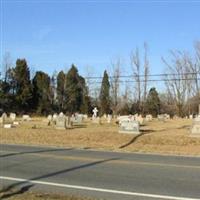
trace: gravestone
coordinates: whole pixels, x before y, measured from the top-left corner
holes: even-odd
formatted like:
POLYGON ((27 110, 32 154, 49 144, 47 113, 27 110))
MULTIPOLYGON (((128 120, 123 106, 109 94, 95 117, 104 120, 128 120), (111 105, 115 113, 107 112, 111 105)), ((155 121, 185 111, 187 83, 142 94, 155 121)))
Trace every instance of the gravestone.
POLYGON ((62 113, 61 111, 59 114, 59 117, 63 117, 64 115, 63 111, 62 113))
POLYGON ((191 131, 191 136, 193 136, 200 137, 200 104, 199 107, 199 114, 193 121, 193 123, 191 131))
POLYGON ((5 123, 7 119, 7 114, 5 113, 3 113, 0 119, 0 124, 5 124, 5 123))
POLYGON ((95 107, 93 110, 92 122, 94 123, 98 123, 99 124, 100 123, 100 119, 101 118, 97 117, 98 109, 95 107))
POLYGON ((23 121, 31 121, 31 119, 29 115, 23 115, 22 118, 23 121))
POLYGON ((170 119, 170 115, 168 114, 164 114, 164 117, 166 120, 170 119))
POLYGON ((163 114, 159 115, 157 115, 158 122, 159 121, 165 122, 165 118, 163 114))
POLYGON ((107 123, 111 123, 112 119, 112 115, 110 114, 108 114, 107 117, 107 123))
POLYGON ((52 115, 48 115, 47 118, 47 122, 48 126, 51 125, 52 119, 53 121, 53 116, 52 115))
POLYGON ((5 120, 7 120, 8 117, 6 113, 4 112, 1 117, 5 120))
POLYGON ((96 118, 97 117, 98 109, 95 107, 93 110, 93 117, 96 118))
POLYGON ((83 115, 81 114, 74 114, 73 116, 72 114, 71 121, 72 123, 81 124, 83 120, 83 115))
POLYGON ((17 126, 15 125, 19 125, 19 122, 18 121, 14 121, 13 124, 13 125, 17 126))
POLYGON ((56 123, 56 121, 58 116, 55 112, 55 114, 53 114, 53 117, 52 121, 53 121, 55 125, 56 123))
POLYGON ((88 115, 86 114, 83 115, 83 120, 87 120, 88 119, 88 115))
POLYGON ((140 115, 135 119, 138 123, 139 122, 140 125, 143 125, 144 124, 144 120, 142 116, 140 115))
POLYGON ((66 117, 64 115, 60 115, 60 113, 56 120, 56 129, 64 129, 62 130, 66 129, 66 117))
POLYGON ((0 124, 4 124, 4 120, 1 116, 0 119, 0 124))
POLYGON ((66 116, 66 128, 72 128, 72 122, 69 116, 66 116))
POLYGON ((12 128, 12 124, 4 124, 4 126, 2 126, 6 129, 8 129, 12 128))
POLYGON ((119 124, 120 126, 123 121, 135 121, 135 117, 131 115, 126 115, 122 116, 119 116, 117 119, 117 120, 119 124))
POLYGON ((16 114, 14 113, 10 113, 10 117, 11 121, 15 121, 16 117, 16 114))
POLYGON ((135 121, 122 121, 122 122, 119 128, 119 133, 135 134, 140 134, 139 128, 140 128, 139 122, 135 121))
POLYGON ((48 115, 47 118, 50 122, 52 121, 53 117, 52 115, 48 115))
POLYGON ((148 114, 149 115, 146 115, 145 119, 147 122, 152 121, 153 118, 152 115, 148 114))

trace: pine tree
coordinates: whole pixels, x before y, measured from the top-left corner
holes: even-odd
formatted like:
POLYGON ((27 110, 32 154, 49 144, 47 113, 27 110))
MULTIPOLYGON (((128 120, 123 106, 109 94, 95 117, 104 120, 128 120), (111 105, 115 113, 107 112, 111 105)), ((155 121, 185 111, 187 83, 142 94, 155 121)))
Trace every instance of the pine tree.
POLYGON ((50 112, 51 110, 50 93, 51 95, 50 86, 50 77, 46 73, 39 71, 37 72, 36 72, 35 76, 33 79, 33 88, 34 100, 35 108, 37 112, 37 113, 42 114, 46 114, 50 112))
POLYGON ((14 73, 15 91, 15 95, 17 104, 19 111, 19 112, 28 111, 30 108, 32 97, 32 87, 30 79, 30 73, 29 68, 25 59, 17 59, 16 63, 16 67, 14 69, 14 73))
POLYGON ((79 76, 79 82, 81 89, 81 94, 82 98, 81 101, 81 105, 80 109, 81 113, 89 114, 91 110, 91 100, 88 93, 88 89, 86 85, 85 79, 81 76, 79 76))
POLYGON ((68 72, 66 76, 65 91, 65 95, 66 99, 65 104, 66 107, 65 107, 68 112, 72 113, 80 111, 80 108, 82 103, 83 91, 81 85, 81 83, 77 68, 72 64, 72 66, 68 72))
POLYGON ((106 70, 105 69, 104 74, 101 86, 100 95, 99 100, 100 98, 100 107, 101 115, 110 113, 110 87, 109 78, 106 70))
POLYGON ((146 111, 150 114, 152 114, 155 118, 160 112, 161 103, 160 101, 158 93, 156 90, 156 88, 151 88, 148 95, 146 102, 146 111))

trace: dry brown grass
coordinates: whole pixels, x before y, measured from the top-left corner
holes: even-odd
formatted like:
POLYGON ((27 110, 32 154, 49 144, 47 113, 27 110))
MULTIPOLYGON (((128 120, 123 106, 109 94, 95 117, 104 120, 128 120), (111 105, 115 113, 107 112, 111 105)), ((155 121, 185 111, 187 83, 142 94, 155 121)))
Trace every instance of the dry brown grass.
POLYGON ((141 127, 142 133, 140 136, 136 136, 125 134, 118 134, 118 127, 115 123, 111 124, 104 123, 99 125, 88 122, 84 123, 83 126, 78 126, 72 129, 62 130, 57 130, 53 127, 48 125, 44 122, 44 118, 35 118, 30 122, 22 122, 17 128, 7 129, 0 128, 0 142, 3 143, 28 144, 37 145, 46 145, 66 147, 91 148, 119 151, 141 152, 162 153, 196 155, 200 155, 200 138, 194 138, 190 137, 190 128, 192 124, 192 120, 185 119, 169 120, 164 123, 160 121, 154 120, 145 124, 146 125, 141 127), (125 148, 119 148, 123 146, 125 148))
POLYGON ((11 192, 13 191, 10 191, 3 194, 0 193, 0 200, 2 197, 2 199, 17 200, 95 200, 93 199, 84 197, 80 197, 71 195, 63 195, 43 193, 28 192, 21 194, 15 194, 11 192))

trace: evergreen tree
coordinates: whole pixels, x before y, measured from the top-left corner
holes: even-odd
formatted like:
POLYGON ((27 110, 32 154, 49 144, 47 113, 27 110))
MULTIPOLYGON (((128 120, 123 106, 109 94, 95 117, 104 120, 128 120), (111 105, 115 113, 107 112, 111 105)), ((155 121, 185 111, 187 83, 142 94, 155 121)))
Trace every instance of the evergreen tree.
POLYGON ((64 72, 62 71, 60 71, 57 76, 57 102, 59 110, 59 111, 63 111, 64 108, 65 98, 66 100, 65 95, 65 86, 66 76, 64 72))
POLYGON ((158 93, 156 90, 156 88, 151 88, 148 95, 146 102, 146 111, 150 114, 152 114, 155 118, 160 112, 161 103, 160 101, 158 93))
POLYGON ((110 113, 110 87, 109 78, 106 70, 105 69, 104 74, 101 87, 100 94, 100 98, 99 96, 100 102, 100 107, 101 115, 110 113))
POLYGON ((17 59, 16 63, 16 67, 14 68, 14 72, 15 92, 16 101, 19 111, 19 112, 28 111, 30 108, 32 97, 32 87, 30 79, 30 73, 29 68, 25 59, 17 59))
POLYGON ((9 83, 4 81, 5 80, 0 80, 0 108, 4 110, 4 111, 8 111, 11 105, 11 95, 9 93, 10 89, 10 85, 9 83))
POLYGON ((35 108, 37 112, 37 113, 42 114, 46 114, 51 111, 51 104, 50 97, 51 93, 50 88, 50 77, 46 73, 39 71, 37 72, 36 72, 35 76, 33 79, 33 88, 34 100, 35 108))
POLYGON ((88 89, 86 85, 85 79, 81 76, 79 76, 79 84, 81 88, 81 94, 82 98, 81 101, 81 105, 80 109, 81 113, 89 114, 90 113, 92 108, 91 107, 91 100, 88 93, 88 89))
POLYGON ((83 97, 83 93, 82 84, 81 86, 82 81, 80 80, 80 76, 79 76, 77 68, 72 64, 72 66, 68 72, 66 76, 65 93, 66 100, 65 102, 66 110, 72 113, 80 111, 81 106, 83 97))

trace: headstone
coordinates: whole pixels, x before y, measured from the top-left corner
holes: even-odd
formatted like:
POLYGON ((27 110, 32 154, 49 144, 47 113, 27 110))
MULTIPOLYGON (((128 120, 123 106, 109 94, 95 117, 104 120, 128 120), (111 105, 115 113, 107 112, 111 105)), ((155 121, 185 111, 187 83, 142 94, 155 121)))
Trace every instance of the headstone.
POLYGON ((97 117, 98 109, 95 107, 93 110, 93 117, 96 118, 97 117))
POLYGON ((23 115, 22 118, 23 121, 30 121, 31 119, 29 115, 23 115))
POLYGON ((117 119, 117 120, 119 124, 120 126, 123 121, 135 121, 135 117, 131 115, 126 115, 122 116, 119 116, 117 119))
POLYGON ((13 124, 14 125, 19 125, 19 122, 18 121, 14 121, 13 124))
POLYGON ((66 116, 66 128, 72 128, 72 122, 69 116, 66 116))
POLYGON ((55 112, 55 114, 53 114, 53 117, 52 121, 53 121, 55 125, 56 123, 56 121, 58 116, 55 112))
POLYGON ((59 117, 63 117, 64 115, 63 111, 62 113, 61 111, 59 114, 59 117))
POLYGON ((119 133, 123 133, 134 134, 140 134, 139 128, 140 128, 139 122, 135 121, 123 121, 120 126, 119 129, 119 133))
POLYGON ((112 115, 110 114, 108 114, 107 117, 107 123, 111 123, 112 119, 112 115))
POLYGON ((83 120, 83 115, 81 114, 75 113, 77 114, 73 114, 70 120, 71 120, 72 123, 81 124, 83 120))
POLYGON ((53 118, 52 115, 48 115, 47 118, 49 121, 52 121, 53 118))
MULTIPOLYGON (((200 113, 193 121, 193 123, 191 131, 191 136, 196 136, 200 137, 200 113)), ((199 114, 200 112, 200 104, 199 106, 199 114)))
POLYGON ((93 110, 92 122, 95 123, 100 123, 100 119, 101 118, 97 117, 98 109, 95 107, 93 110))
POLYGON ((60 117, 60 113, 56 120, 56 129, 66 129, 66 118, 63 114, 63 116, 61 115, 60 117))
POLYGON ((173 117, 174 120, 178 120, 179 118, 179 116, 175 115, 173 117))
POLYGON ((10 113, 10 117, 11 121, 15 121, 16 117, 16 114, 14 113, 10 113))
POLYGON ((146 115, 145 120, 148 122, 153 120, 153 118, 151 114, 147 114, 149 115, 146 115))
POLYGON ((189 115, 189 119, 193 119, 193 115, 191 115, 193 114, 189 115))
POLYGON ((168 114, 164 114, 164 117, 166 120, 170 119, 170 115, 168 114))
POLYGON ((87 120, 88 119, 88 115, 86 114, 84 114, 83 117, 84 120, 87 120))
POLYGON ((4 124, 4 120, 1 116, 0 119, 0 124, 4 124))
POLYGON ((159 115, 157 115, 158 122, 159 121, 165 122, 165 118, 163 114, 159 115))
POLYGON ((3 127, 7 129, 12 128, 12 124, 4 124, 4 126, 3 127))
MULTIPOLYGON (((48 126, 51 125, 52 119, 53 121, 53 116, 52 115, 48 115, 47 118, 47 122, 48 126)), ((45 119, 45 121, 46 121, 46 120, 45 119)))
POLYGON ((6 122, 7 118, 7 114, 5 113, 3 113, 1 117, 2 119, 2 124, 4 124, 6 122))
POLYGON ((138 123, 139 122, 140 125, 143 125, 144 124, 144 120, 142 116, 140 115, 135 119, 138 123))

